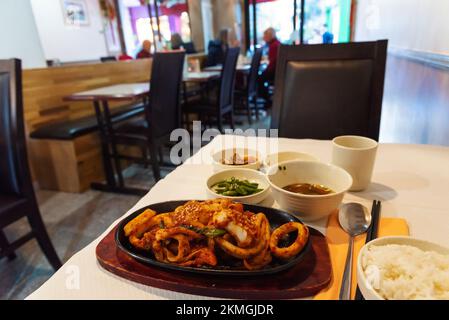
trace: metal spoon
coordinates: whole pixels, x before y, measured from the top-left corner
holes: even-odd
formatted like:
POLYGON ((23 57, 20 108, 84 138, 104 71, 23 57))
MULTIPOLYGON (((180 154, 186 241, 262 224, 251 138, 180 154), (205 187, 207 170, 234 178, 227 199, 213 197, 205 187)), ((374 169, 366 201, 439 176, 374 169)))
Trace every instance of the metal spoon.
POLYGON ((353 247, 354 237, 367 231, 371 223, 371 216, 367 208, 360 204, 356 203, 349 203, 341 206, 339 212, 339 222, 341 226, 350 236, 349 246, 345 266, 339 297, 340 300, 351 300, 351 295, 352 263, 353 247))

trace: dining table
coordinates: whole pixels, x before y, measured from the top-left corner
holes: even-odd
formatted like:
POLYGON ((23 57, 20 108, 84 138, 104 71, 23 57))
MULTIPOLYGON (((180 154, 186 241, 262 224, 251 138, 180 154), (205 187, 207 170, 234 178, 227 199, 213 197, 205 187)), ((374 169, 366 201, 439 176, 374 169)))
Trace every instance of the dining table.
POLYGON ((126 187, 123 178, 121 165, 117 157, 111 157, 112 154, 118 154, 117 147, 112 138, 111 132, 113 125, 112 114, 109 105, 110 102, 137 102, 141 100, 146 103, 150 90, 150 82, 140 83, 131 83, 111 85, 74 93, 63 98, 66 101, 79 101, 92 102, 98 124, 101 144, 104 175, 107 182, 94 182, 90 185, 95 190, 118 193, 143 195, 147 191, 136 188, 126 187))
MULTIPOLYGON (((64 101, 72 101, 76 102, 83 101, 92 102, 99 128, 101 144, 103 166, 105 182, 92 182, 91 187, 96 190, 126 194, 144 195, 147 191, 142 189, 125 186, 125 182, 122 173, 122 169, 119 160, 115 157, 111 157, 111 154, 118 153, 116 145, 111 137, 113 136, 111 133, 113 126, 110 107, 109 106, 110 102, 134 102, 143 101, 144 106, 148 102, 148 98, 150 93, 150 82, 137 82, 111 85, 74 93, 64 97, 64 101)), ((195 83, 206 84, 204 91, 208 90, 208 82, 220 78, 220 72, 213 71, 207 72, 188 72, 183 75, 183 87, 185 92, 187 83, 195 83)))
MULTIPOLYGON (((151 204, 170 200, 207 199, 206 180, 215 172, 211 155, 219 150, 245 147, 258 150, 261 157, 274 151, 295 151, 311 154, 323 162, 330 163, 332 158, 332 141, 322 140, 277 138, 234 135, 219 135, 215 138, 159 182, 142 198, 119 219, 115 221, 94 241, 73 256, 47 281, 38 289, 30 295, 27 299, 212 299, 207 296, 189 294, 155 288, 124 279, 109 272, 102 268, 96 258, 96 248, 100 241, 125 217, 135 211, 151 204), (78 280, 77 285, 71 285, 74 273, 78 280)), ((449 246, 449 203, 448 198, 449 168, 449 148, 441 146, 404 144, 380 143, 371 184, 364 192, 346 192, 343 202, 358 202, 369 208, 373 200, 382 200, 382 217, 399 217, 406 220, 411 236, 449 246)), ((327 217, 307 224, 326 235, 327 231, 327 217)), ((260 205, 267 207, 280 208, 270 194, 260 205)))
MULTIPOLYGON (((236 67, 236 71, 240 73, 244 73, 245 74, 249 72, 251 68, 251 65, 249 64, 238 64, 236 67)), ((217 65, 215 66, 210 66, 203 69, 203 71, 208 72, 221 72, 223 68, 223 66, 221 65, 217 65)))

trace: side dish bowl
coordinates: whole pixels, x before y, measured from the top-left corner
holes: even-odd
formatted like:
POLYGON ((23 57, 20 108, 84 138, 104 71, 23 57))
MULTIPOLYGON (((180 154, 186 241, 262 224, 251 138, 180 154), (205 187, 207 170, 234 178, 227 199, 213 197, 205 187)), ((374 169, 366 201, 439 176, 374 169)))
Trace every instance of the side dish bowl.
POLYGON ((262 173, 254 170, 248 169, 231 169, 218 172, 209 177, 206 183, 207 192, 210 198, 223 198, 231 200, 248 204, 256 204, 262 202, 269 195, 270 191, 270 185, 267 180, 266 176, 262 173), (225 196, 214 191, 214 186, 218 183, 231 178, 233 177, 239 180, 247 180, 252 183, 257 183, 259 189, 262 189, 262 191, 249 195, 243 196, 225 196))
POLYGON ((212 159, 215 173, 216 172, 229 169, 249 169, 258 170, 261 166, 261 161, 260 154, 256 150, 239 148, 230 149, 225 149, 212 153, 212 159), (248 156, 253 160, 248 163, 242 164, 229 164, 234 155, 238 155, 240 159, 246 156, 248 156), (223 163, 227 161, 228 163, 223 163))
POLYGON ((290 151, 284 151, 276 153, 270 154, 266 156, 264 160, 263 165, 268 168, 279 163, 283 162, 296 160, 303 161, 318 161, 320 160, 316 157, 310 154, 298 152, 290 151))
POLYGON ((301 161, 294 160, 280 163, 269 168, 267 175, 268 180, 271 186, 272 194, 274 198, 281 208, 297 216, 304 221, 314 221, 325 217, 331 214, 341 203, 345 194, 352 185, 352 177, 344 170, 336 166, 319 162, 301 161), (291 192, 283 189, 287 186, 298 183, 305 183, 321 185, 331 189, 335 192, 325 195, 308 195, 291 192))

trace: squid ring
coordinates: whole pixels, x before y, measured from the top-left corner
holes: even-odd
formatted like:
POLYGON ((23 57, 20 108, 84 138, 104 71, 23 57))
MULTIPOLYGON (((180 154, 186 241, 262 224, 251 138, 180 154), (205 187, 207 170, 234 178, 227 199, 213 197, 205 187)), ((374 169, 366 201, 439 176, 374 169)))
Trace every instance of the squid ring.
POLYGON ((309 234, 308 228, 304 225, 300 223, 296 222, 290 222, 281 226, 274 231, 271 236, 270 241, 270 249, 273 255, 278 258, 286 260, 294 257, 303 249, 307 242, 309 234), (282 237, 295 230, 299 231, 297 237, 295 240, 290 246, 281 248, 277 246, 282 237))
POLYGON ((260 269, 272 262, 272 258, 271 253, 269 248, 270 230, 270 225, 265 215, 261 215, 257 217, 261 217, 260 234, 260 241, 264 241, 264 249, 257 255, 248 259, 244 259, 244 266, 249 270, 253 270, 260 269))
POLYGON ((166 257, 169 262, 178 263, 184 260, 187 255, 189 254, 190 250, 189 238, 188 237, 184 235, 178 234, 179 235, 174 235, 172 238, 178 241, 177 253, 176 255, 172 253, 169 249, 165 248, 164 249, 166 257))
MULTIPOLYGON (((241 259, 247 259, 256 255, 260 253, 265 248, 267 239, 265 232, 260 232, 259 238, 256 246, 249 248, 242 248, 235 245, 228 241, 223 238, 215 238, 216 243, 220 246, 220 248, 228 254, 236 258, 241 259)), ((260 221, 260 230, 264 231, 267 226, 268 222, 263 214, 258 214, 258 225, 260 221)))
POLYGON ((165 229, 161 229, 156 232, 156 236, 155 237, 156 241, 161 241, 166 240, 174 236, 179 234, 184 235, 193 239, 199 239, 203 237, 203 236, 191 230, 181 227, 172 227, 174 228, 165 229))

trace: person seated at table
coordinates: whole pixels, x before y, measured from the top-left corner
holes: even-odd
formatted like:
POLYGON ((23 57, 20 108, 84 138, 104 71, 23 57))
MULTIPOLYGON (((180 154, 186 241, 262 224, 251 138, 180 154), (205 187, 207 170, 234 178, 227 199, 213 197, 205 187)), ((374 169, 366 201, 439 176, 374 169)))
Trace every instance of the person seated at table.
POLYGON ((279 48, 281 44, 277 37, 275 29, 271 27, 264 31, 263 38, 265 42, 268 47, 268 66, 259 78, 259 95, 263 98, 268 102, 269 100, 269 95, 268 88, 270 84, 274 83, 276 68, 277 59, 279 48))
POLYGON ((140 52, 137 54, 136 59, 139 59, 152 58, 153 54, 152 56, 151 49, 152 45, 151 41, 148 40, 144 40, 142 44, 142 48, 140 52))
POLYGON ((208 45, 208 54, 205 65, 208 66, 213 66, 217 65, 222 64, 224 59, 225 53, 229 46, 228 43, 228 29, 221 29, 219 35, 216 40, 211 40, 208 45))
POLYGON ((171 39, 170 41, 171 45, 171 49, 174 50, 178 50, 184 47, 184 43, 182 39, 180 34, 178 33, 174 33, 171 35, 171 39))

